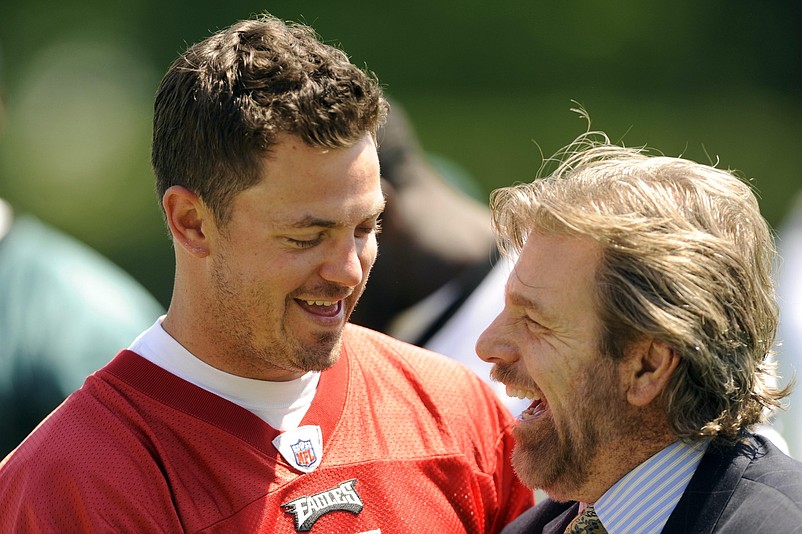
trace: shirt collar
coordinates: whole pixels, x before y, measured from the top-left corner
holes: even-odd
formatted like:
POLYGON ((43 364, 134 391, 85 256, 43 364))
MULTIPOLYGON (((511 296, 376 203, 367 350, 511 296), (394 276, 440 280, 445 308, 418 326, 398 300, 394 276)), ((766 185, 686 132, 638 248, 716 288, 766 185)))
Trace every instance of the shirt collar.
POLYGON ((609 534, 659 534, 679 501, 702 458, 709 444, 709 438, 687 442, 682 440, 674 442, 632 470, 614 485, 595 503, 594 508, 605 528, 609 534))

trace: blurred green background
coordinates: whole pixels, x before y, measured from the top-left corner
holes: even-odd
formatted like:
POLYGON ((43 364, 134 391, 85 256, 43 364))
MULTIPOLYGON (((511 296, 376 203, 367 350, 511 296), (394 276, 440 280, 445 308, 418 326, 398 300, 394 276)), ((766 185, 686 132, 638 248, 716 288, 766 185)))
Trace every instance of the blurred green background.
POLYGON ((313 25, 325 41, 342 45, 354 61, 375 71, 391 96, 405 105, 428 152, 459 164, 478 181, 483 200, 492 188, 533 179, 544 155, 549 156, 587 128, 571 109, 576 101, 589 111, 594 127, 629 146, 650 145, 673 157, 679 155, 737 170, 759 191, 764 212, 772 225, 779 226, 802 183, 802 133, 802 1, 790 0, 771 2, 722 1, 519 1, 438 3, 418 0, 394 2, 147 0, 33 0, 11 3, 5 0, 0 8, 0 41, 7 112, 0 148, 0 196, 92 245, 134 275, 166 305, 172 285, 173 257, 153 191, 149 154, 152 97, 161 76, 178 53, 215 30, 262 11, 313 25))

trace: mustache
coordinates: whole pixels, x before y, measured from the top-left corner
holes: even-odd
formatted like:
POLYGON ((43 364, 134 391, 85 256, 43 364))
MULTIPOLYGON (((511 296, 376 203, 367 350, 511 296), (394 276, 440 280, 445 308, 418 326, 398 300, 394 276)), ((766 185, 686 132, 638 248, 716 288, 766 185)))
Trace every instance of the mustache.
POLYGON ((529 389, 533 389, 536 387, 530 377, 519 373, 516 367, 505 362, 495 363, 490 372, 490 376, 492 380, 505 384, 529 389))
POLYGON ((325 284, 307 288, 302 288, 294 292, 291 296, 293 298, 304 298, 310 295, 324 298, 327 300, 344 300, 354 293, 353 289, 347 288, 334 284, 325 284))

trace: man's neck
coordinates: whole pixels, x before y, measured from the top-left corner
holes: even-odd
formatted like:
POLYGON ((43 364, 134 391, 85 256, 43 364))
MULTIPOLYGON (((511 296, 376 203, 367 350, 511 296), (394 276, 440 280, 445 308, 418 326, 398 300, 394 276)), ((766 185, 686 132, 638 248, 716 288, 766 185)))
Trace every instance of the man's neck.
POLYGON ((588 482, 576 491, 572 493, 571 500, 590 503, 594 503, 609 489, 629 472, 677 440, 662 412, 648 417, 641 418, 639 425, 629 425, 630 433, 623 433, 616 439, 602 446, 594 465, 594 473, 589 477, 588 482))

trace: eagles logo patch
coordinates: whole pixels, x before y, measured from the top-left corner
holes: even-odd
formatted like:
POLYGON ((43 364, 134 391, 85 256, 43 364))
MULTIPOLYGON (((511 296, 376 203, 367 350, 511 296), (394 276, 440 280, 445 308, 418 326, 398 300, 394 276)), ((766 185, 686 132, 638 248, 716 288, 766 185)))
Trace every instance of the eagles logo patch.
POLYGON ((352 479, 341 483, 337 487, 308 496, 302 496, 281 505, 285 512, 294 515, 295 528, 297 532, 308 532, 320 517, 334 511, 345 511, 357 515, 362 511, 364 504, 355 489, 356 479, 352 479))

